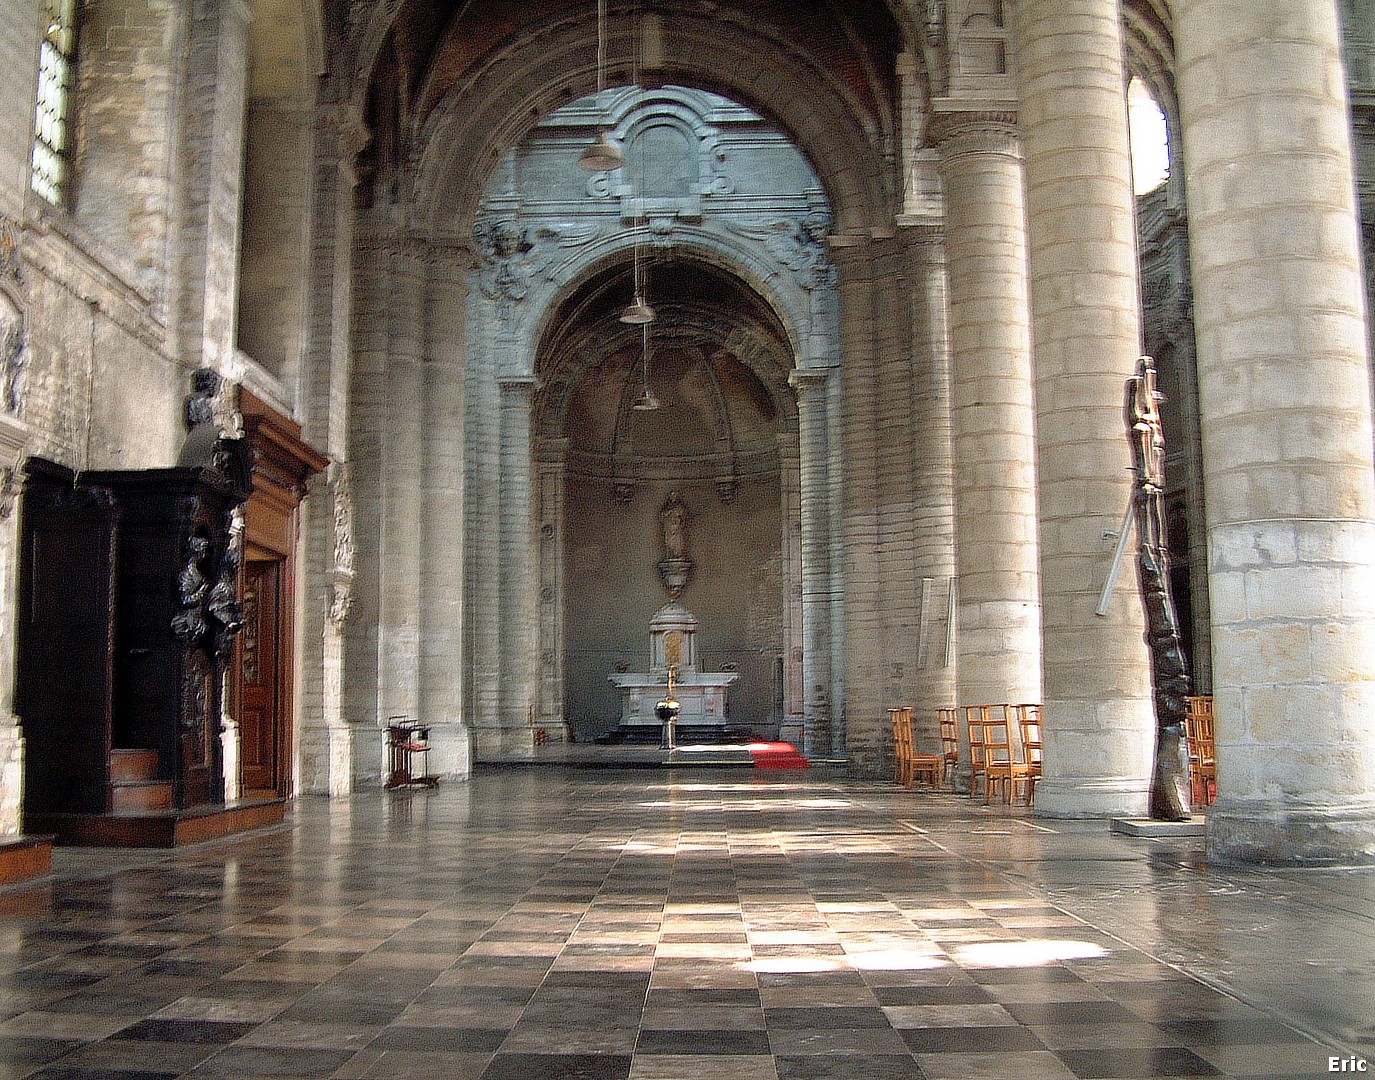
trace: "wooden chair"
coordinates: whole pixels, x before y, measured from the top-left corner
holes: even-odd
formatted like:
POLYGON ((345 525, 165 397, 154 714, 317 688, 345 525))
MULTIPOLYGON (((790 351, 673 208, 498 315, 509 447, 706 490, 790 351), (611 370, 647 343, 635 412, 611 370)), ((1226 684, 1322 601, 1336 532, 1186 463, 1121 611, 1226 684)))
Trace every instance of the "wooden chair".
POLYGON ((938 721, 943 760, 942 769, 944 780, 949 780, 959 766, 960 756, 958 734, 957 709, 953 707, 938 709, 938 721))
POLYGON ((1029 764, 1019 757, 1012 742, 1009 715, 1016 716, 1016 708, 1006 707, 1001 718, 990 719, 984 723, 984 738, 983 747, 985 762, 985 804, 989 803, 995 789, 1001 786, 1004 803, 1010 804, 1016 800, 1016 792, 1019 785, 1027 787, 1029 801, 1032 782, 1029 764))
POLYGON ((911 736, 910 709, 893 708, 889 710, 892 725, 895 761, 895 781, 904 786, 912 786, 911 755, 911 736))
POLYGON ((1216 767, 1216 752, 1213 701, 1211 694, 1188 697, 1185 721, 1188 762, 1192 801, 1196 805, 1211 805, 1217 794, 1216 767))
POLYGON ((1042 774, 1042 754, 1043 750, 1040 713, 1040 706, 1036 704, 1023 704, 1017 706, 1017 711, 1023 758, 1028 768, 1029 784, 1028 805, 1033 805, 1036 785, 1042 774))
POLYGON ((943 779, 943 758, 939 755, 918 753, 915 748, 912 713, 911 707, 902 707, 889 710, 894 730, 895 762, 895 775, 897 782, 909 787, 915 786, 918 779, 923 779, 932 786, 939 786, 943 779))
POLYGON ((982 781, 986 794, 985 757, 984 748, 986 724, 988 720, 987 706, 965 706, 964 710, 969 740, 971 772, 969 794, 971 798, 976 795, 982 781))

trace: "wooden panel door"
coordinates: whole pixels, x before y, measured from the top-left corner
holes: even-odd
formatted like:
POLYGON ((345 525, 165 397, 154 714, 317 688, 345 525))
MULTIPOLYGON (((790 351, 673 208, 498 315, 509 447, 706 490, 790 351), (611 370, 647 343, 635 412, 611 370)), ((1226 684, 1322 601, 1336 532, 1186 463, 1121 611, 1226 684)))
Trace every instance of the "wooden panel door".
POLYGON ((23 505, 15 706, 21 720, 26 747, 23 802, 25 813, 105 813, 109 808, 109 752, 111 744, 115 618, 115 532, 118 514, 107 491, 74 488, 71 472, 46 462, 31 462, 23 505))
POLYGON ((284 577, 285 559, 249 560, 245 566, 243 597, 244 627, 239 641, 238 690, 242 792, 246 795, 286 795, 287 753, 290 743, 287 685, 289 677, 284 635, 288 628, 285 607, 286 593, 284 577))

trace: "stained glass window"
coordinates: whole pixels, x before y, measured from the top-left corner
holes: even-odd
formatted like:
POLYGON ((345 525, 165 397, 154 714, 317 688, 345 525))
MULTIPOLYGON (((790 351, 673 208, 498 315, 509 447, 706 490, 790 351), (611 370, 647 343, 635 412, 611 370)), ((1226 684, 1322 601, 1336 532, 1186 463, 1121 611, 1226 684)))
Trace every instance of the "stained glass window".
POLYGON ((76 0, 44 0, 43 9, 46 25, 40 56, 31 180, 32 189, 50 203, 61 206, 64 202, 67 177, 68 121, 73 58, 75 44, 76 0))

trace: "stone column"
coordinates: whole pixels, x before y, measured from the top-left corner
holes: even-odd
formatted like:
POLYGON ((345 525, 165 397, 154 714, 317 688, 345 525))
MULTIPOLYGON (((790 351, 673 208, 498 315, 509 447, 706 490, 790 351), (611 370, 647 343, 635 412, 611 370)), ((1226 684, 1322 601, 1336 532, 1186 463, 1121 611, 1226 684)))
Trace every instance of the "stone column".
MULTIPOLYGON (((781 431, 776 437, 780 467, 781 542, 782 578, 784 585, 780 648, 780 685, 775 703, 778 707, 777 719, 780 729, 787 724, 789 717, 797 718, 805 715, 805 680, 803 555, 802 530, 801 460, 800 438, 795 432, 781 431)), ((799 729, 794 725, 791 736, 784 741, 795 741, 799 729)))
POLYGON ((1347 101, 1337 14, 1332 0, 1243 0, 1225 5, 1182 0, 1176 6, 1179 87, 1191 237, 1208 534, 1220 796, 1209 817, 1209 852, 1216 859, 1311 863, 1371 861, 1375 854, 1375 484, 1372 474, 1370 376, 1347 101))
POLYGON ((788 376, 798 399, 800 460, 802 590, 803 750, 809 754, 829 751, 832 728, 829 693, 831 678, 831 603, 832 591, 828 464, 827 384, 831 374, 830 369, 796 368, 788 376))
POLYGON ((1041 635, 1035 457, 1035 421, 1021 153, 1013 114, 945 112, 934 117, 932 134, 939 139, 946 199, 956 550, 958 570, 958 704, 1041 702, 1041 635))
POLYGON ((1130 457, 1123 424, 1124 387, 1139 354, 1139 310, 1134 213, 1118 0, 1033 0, 1019 5, 1016 19, 1020 116, 1024 148, 1036 394, 1043 620, 1045 777, 1037 792, 1038 810, 1053 816, 1144 815, 1153 760, 1154 716, 1142 610, 1133 572, 1123 572, 1105 618, 1094 613, 1113 558, 1114 536, 1131 494, 1130 457))
POLYGON ((421 639, 419 644, 420 720, 430 726, 429 770, 436 775, 466 777, 471 767, 470 734, 462 700, 465 616, 463 599, 466 538, 464 527, 464 481, 467 300, 473 254, 463 245, 430 243, 428 249, 423 373, 424 399, 423 409, 424 459, 421 479, 423 512, 419 591, 421 639))
POLYGON ((913 646, 920 677, 913 703, 918 735, 926 746, 939 747, 938 709, 956 704, 956 657, 951 630, 951 591, 956 575, 951 397, 951 361, 948 326, 948 284, 946 236, 942 225, 917 217, 902 223, 911 324, 912 401, 915 557, 920 578, 920 613, 913 646))
MULTIPOLYGON (((887 708, 887 645, 884 614, 879 511, 880 483, 878 464, 880 457, 879 396, 892 388, 879 384, 874 329, 880 316, 876 302, 874 253, 868 237, 846 235, 832 237, 833 256, 839 273, 843 390, 839 428, 843 479, 839 487, 841 553, 846 599, 844 629, 846 675, 843 698, 832 690, 831 707, 837 729, 845 716, 845 742, 834 739, 836 751, 843 749, 857 775, 878 776, 891 774, 892 737, 887 708)), ((830 746, 817 746, 818 754, 827 754, 830 746)))
POLYGON ((548 737, 562 741, 566 732, 563 712, 566 694, 564 663, 564 625, 566 596, 563 559, 564 547, 568 439, 544 437, 541 441, 538 480, 539 621, 538 642, 539 684, 536 723, 545 728, 548 737))
POLYGON ((499 619, 498 634, 500 667, 497 730, 483 732, 489 746, 503 756, 529 756, 533 748, 529 720, 534 700, 534 674, 537 637, 536 568, 531 502, 532 490, 531 420, 534 377, 527 374, 500 377, 499 566, 499 619))

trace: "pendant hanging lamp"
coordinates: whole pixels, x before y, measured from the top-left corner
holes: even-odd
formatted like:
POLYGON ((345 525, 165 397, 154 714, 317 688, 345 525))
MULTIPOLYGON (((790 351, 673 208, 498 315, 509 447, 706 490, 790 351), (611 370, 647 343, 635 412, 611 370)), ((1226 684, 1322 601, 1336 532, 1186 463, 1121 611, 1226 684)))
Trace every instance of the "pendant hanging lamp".
MULTIPOLYGON (((609 132, 603 129, 592 144, 583 151, 578 162, 581 167, 592 172, 612 171, 624 165, 624 155, 620 148, 611 140, 609 132)), ((599 99, 605 89, 606 79, 606 0, 598 0, 597 17, 597 88, 599 99)))

